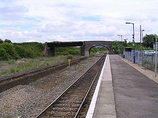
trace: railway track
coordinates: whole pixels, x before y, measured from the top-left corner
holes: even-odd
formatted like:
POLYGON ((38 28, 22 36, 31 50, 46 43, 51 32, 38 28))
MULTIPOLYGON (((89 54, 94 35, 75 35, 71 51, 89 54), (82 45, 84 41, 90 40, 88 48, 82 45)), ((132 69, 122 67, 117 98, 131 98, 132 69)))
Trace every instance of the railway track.
MULTIPOLYGON (((85 114, 85 111, 86 110, 83 110, 83 106, 85 106, 85 102, 87 99, 88 96, 88 99, 92 97, 89 97, 89 93, 93 94, 92 93, 92 89, 94 92, 94 85, 96 85, 97 79, 98 78, 100 73, 100 69, 101 69, 106 56, 107 55, 103 55, 89 70, 80 77, 77 81, 72 84, 57 98, 48 106, 39 114, 34 118, 74 118, 81 117, 81 115, 85 114)), ((85 109, 85 107, 84 108, 85 109)))

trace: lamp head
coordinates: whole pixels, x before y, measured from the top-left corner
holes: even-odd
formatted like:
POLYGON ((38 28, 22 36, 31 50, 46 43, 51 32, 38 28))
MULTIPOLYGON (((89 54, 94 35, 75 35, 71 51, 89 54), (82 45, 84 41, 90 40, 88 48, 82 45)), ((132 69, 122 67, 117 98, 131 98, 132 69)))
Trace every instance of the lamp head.
POLYGON ((135 24, 131 22, 130 22, 126 22, 126 24, 135 24))
POLYGON ((131 22, 126 22, 126 24, 131 24, 131 22))

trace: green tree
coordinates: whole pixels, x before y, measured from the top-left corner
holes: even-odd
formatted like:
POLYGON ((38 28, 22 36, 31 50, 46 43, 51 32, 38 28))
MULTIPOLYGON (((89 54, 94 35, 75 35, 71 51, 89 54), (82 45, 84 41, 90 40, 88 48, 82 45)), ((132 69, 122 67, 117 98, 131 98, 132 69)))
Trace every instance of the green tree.
POLYGON ((11 40, 7 39, 5 39, 4 42, 8 43, 12 43, 11 40))
POLYGON ((123 45, 127 45, 123 42, 117 41, 115 41, 112 46, 114 53, 120 54, 123 53, 125 46, 123 45))
POLYGON ((68 54, 73 55, 80 55, 80 48, 72 47, 58 47, 56 48, 55 49, 55 55, 70 55, 68 54))
POLYGON ((15 49, 18 54, 20 57, 21 58, 27 58, 28 54, 28 53, 25 48, 19 45, 15 45, 15 49))
POLYGON ((4 48, 0 47, 0 60, 8 60, 9 59, 9 55, 4 48))
POLYGON ((11 43, 2 43, 1 45, 0 43, 0 47, 5 49, 8 54, 10 59, 18 59, 19 57, 19 56, 15 49, 13 44, 11 43))
POLYGON ((41 56, 43 51, 44 51, 44 44, 36 42, 29 42, 25 43, 14 43, 14 45, 17 45, 22 47, 17 47, 17 50, 21 51, 17 53, 21 53, 22 49, 23 50, 25 54, 23 56, 27 55, 26 56, 26 57, 33 58, 39 56, 41 56))
POLYGON ((155 41, 155 36, 158 36, 155 34, 151 34, 149 35, 145 35, 143 38, 143 46, 153 48, 153 45, 155 41))
POLYGON ((4 42, 2 41, 4 40, 0 39, 0 44, 4 42))
POLYGON ((27 57, 31 58, 35 58, 37 56, 36 53, 31 46, 28 48, 26 48, 26 53, 27 57))

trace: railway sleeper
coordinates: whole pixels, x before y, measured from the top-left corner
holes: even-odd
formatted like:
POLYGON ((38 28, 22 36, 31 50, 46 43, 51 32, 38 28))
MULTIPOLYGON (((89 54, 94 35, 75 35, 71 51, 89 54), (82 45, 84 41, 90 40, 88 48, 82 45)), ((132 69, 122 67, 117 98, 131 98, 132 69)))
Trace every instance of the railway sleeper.
POLYGON ((57 111, 63 112, 67 112, 71 111, 76 112, 76 111, 79 106, 74 108, 73 106, 73 108, 68 106, 66 107, 55 107, 51 108, 52 112, 57 111))
POLYGON ((70 96, 72 97, 65 97, 60 99, 60 101, 66 101, 64 102, 74 101, 78 101, 82 99, 83 99, 83 95, 81 96, 76 95, 75 97, 70 96))
POLYGON ((59 107, 63 107, 68 106, 74 108, 78 107, 80 104, 57 104, 54 106, 59 107))
POLYGON ((58 103, 61 104, 79 104, 80 106, 81 102, 82 101, 72 101, 64 102, 66 101, 61 101, 57 103, 58 105, 58 103))
POLYGON ((72 118, 75 114, 77 112, 70 111, 72 112, 68 111, 70 112, 61 112, 55 111, 57 112, 49 112, 49 114, 44 116, 44 117, 41 118, 72 118))

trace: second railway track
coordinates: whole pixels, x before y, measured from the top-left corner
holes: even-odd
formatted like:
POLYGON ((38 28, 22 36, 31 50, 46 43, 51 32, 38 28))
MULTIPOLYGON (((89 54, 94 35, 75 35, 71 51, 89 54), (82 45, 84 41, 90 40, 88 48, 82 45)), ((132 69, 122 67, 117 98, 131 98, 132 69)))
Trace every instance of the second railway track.
POLYGON ((100 73, 100 69, 101 69, 105 59, 106 55, 104 55, 84 74, 75 82, 71 85, 57 98, 48 106, 39 114, 34 118, 74 118, 79 117, 79 114, 81 110, 83 104, 86 99, 86 98, 92 87, 96 81, 96 79, 100 73))

